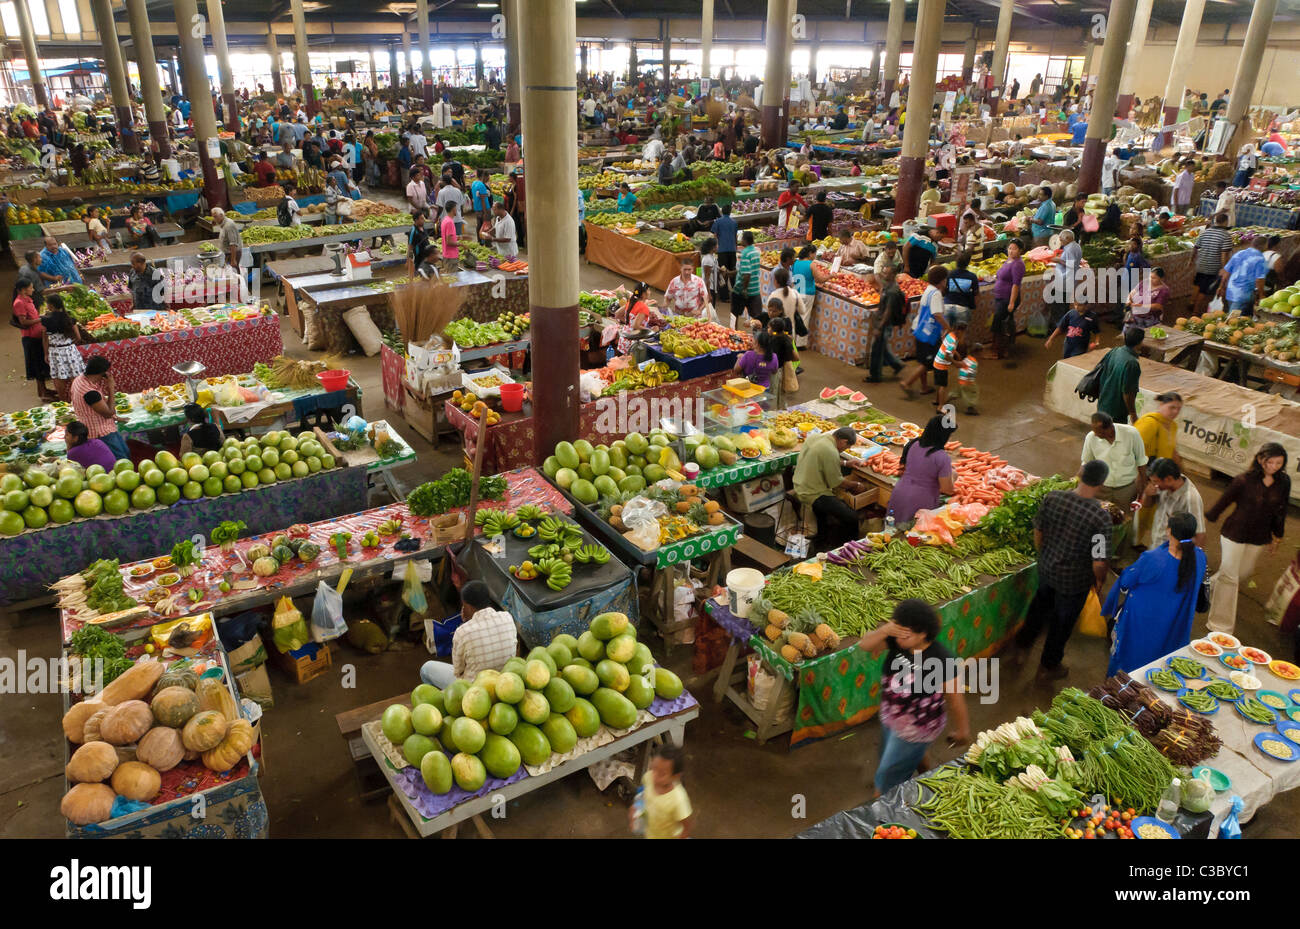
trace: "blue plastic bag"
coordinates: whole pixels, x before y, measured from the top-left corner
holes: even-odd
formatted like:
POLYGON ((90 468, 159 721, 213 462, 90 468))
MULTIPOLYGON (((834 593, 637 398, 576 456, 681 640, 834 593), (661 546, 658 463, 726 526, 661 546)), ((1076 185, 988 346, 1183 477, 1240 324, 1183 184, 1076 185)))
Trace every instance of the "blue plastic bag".
POLYGON ((1238 815, 1243 807, 1243 802, 1240 796, 1234 794, 1231 799, 1231 809, 1219 827, 1218 838, 1223 839, 1238 839, 1242 837, 1241 829, 1238 819, 1238 815))

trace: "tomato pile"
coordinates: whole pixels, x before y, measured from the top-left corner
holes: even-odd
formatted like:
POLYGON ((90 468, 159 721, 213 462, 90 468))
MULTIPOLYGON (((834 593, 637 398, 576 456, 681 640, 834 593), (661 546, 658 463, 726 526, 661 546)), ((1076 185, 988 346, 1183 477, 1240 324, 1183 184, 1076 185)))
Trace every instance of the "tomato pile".
POLYGON ((821 285, 824 289, 843 297, 848 298, 867 305, 873 305, 879 302, 879 292, 875 285, 863 278, 850 272, 840 271, 826 281, 821 285))
POLYGON ((1120 839, 1134 839, 1134 833, 1131 827, 1131 820, 1138 815, 1133 807, 1122 808, 1116 799, 1116 806, 1104 805, 1098 809, 1087 807, 1072 811, 1072 819, 1083 819, 1082 827, 1069 827, 1070 820, 1062 820, 1066 836, 1073 839, 1090 839, 1103 838, 1108 832, 1113 833, 1120 839))
POLYGON ((716 349, 726 349, 736 351, 748 350, 751 346, 750 337, 735 330, 707 321, 694 321, 681 326, 676 323, 683 317, 674 317, 672 323, 675 329, 688 337, 707 341, 716 349))
POLYGON ((905 273, 901 273, 896 276, 896 283, 903 292, 906 297, 911 298, 921 296, 927 285, 925 281, 914 278, 905 273))
POLYGON ((886 825, 882 824, 876 826, 872 836, 873 839, 913 839, 917 838, 917 832, 913 829, 906 829, 897 825, 886 825))

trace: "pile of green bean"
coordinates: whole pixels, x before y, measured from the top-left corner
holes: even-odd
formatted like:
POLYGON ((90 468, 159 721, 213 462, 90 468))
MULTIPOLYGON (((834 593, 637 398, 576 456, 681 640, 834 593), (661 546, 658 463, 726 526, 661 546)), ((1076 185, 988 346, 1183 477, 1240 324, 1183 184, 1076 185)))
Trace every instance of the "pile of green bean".
POLYGON ((1110 798, 1118 797, 1141 814, 1149 814, 1154 812, 1165 790, 1176 775, 1174 767, 1154 746, 1134 730, 1130 729, 1122 738, 1096 740, 1086 748, 1082 762, 1085 784, 1110 798))
POLYGON ((814 610, 842 637, 860 636, 886 621, 892 613, 894 602, 883 596, 884 592, 878 586, 864 584, 856 573, 846 568, 827 564, 819 581, 792 571, 782 571, 769 577, 764 593, 765 598, 775 607, 791 615, 796 615, 809 608, 814 610))
POLYGON ((945 832, 955 839, 1011 838, 1061 838, 1063 826, 1046 813, 1028 792, 999 783, 985 776, 967 774, 950 767, 944 767, 917 782, 930 791, 930 797, 917 803, 914 807, 935 829, 945 832))
POLYGON ((1030 559, 1016 550, 1009 548, 1003 548, 990 551, 969 560, 970 567, 980 574, 995 577, 1009 573, 1027 563, 1030 559))
POLYGON ((1170 659, 1170 667, 1176 672, 1185 678, 1196 679, 1202 677, 1205 671, 1205 667, 1200 662, 1190 658, 1180 656, 1170 659))
POLYGON ((1166 691, 1177 691, 1183 687, 1183 682, 1178 676, 1168 669, 1153 669, 1148 676, 1148 680, 1155 686, 1166 691))
POLYGON ((1204 691, 1190 691, 1178 697, 1181 703, 1194 711, 1205 714, 1214 712, 1218 707, 1218 701, 1210 694, 1204 691))
POLYGON ((1234 684, 1229 681, 1220 679, 1213 682, 1206 687, 1205 691, 1217 698, 1221 700, 1237 700, 1243 695, 1243 691, 1234 684))
POLYGON ((1241 714, 1250 721, 1265 725, 1272 725, 1276 720, 1276 715, 1267 705, 1252 697, 1248 697, 1237 701, 1236 705, 1241 714))

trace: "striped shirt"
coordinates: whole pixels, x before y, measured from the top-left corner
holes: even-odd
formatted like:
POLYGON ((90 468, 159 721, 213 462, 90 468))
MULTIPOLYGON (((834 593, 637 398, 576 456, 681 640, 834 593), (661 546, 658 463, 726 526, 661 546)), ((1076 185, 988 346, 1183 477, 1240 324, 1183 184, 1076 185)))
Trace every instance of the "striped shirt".
POLYGON ((955 334, 950 332, 945 335, 939 349, 934 358, 933 365, 936 370, 948 370, 956 359, 957 347, 957 339, 955 334))
POLYGON ((1210 274, 1217 274, 1223 266, 1223 251, 1232 247, 1231 235, 1229 229, 1211 226, 1202 231, 1196 242, 1196 258, 1195 269, 1197 273, 1210 274))
POLYGON ((978 372, 978 362, 973 355, 968 355, 961 364, 958 370, 958 379, 960 384, 966 385, 970 385, 974 383, 978 372))
POLYGON ((473 616, 454 632, 452 650, 452 666, 457 679, 473 679, 480 671, 489 669, 498 670, 517 652, 517 633, 515 623, 510 613, 490 608, 482 608, 474 612, 473 616))
POLYGON ((740 254, 737 280, 745 280, 743 296, 760 296, 760 274, 761 264, 760 253, 756 246, 751 245, 743 249, 740 254))

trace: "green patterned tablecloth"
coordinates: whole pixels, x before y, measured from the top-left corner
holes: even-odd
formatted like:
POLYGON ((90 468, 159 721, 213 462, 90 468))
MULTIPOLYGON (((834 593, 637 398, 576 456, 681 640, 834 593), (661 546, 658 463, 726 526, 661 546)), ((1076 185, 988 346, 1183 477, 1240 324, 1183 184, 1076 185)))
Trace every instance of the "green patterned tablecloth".
POLYGON ((735 545, 744 527, 729 518, 728 523, 715 529, 661 547, 654 552, 656 560, 655 567, 661 569, 680 563, 689 562, 695 558, 710 554, 735 545))
MULTIPOLYGON (((754 635, 749 642, 769 666, 797 684, 796 716, 791 739, 792 747, 804 741, 823 738, 868 720, 878 709, 883 658, 874 659, 855 644, 793 666, 773 650, 761 635, 754 635)), ((1037 588, 1036 562, 938 607, 942 623, 939 641, 961 658, 990 656, 1017 629, 1037 588)))
POLYGON ((776 453, 770 457, 754 460, 740 460, 736 464, 701 472, 693 483, 704 488, 719 488, 737 484, 772 473, 782 471, 796 464, 799 452, 795 449, 776 453))

